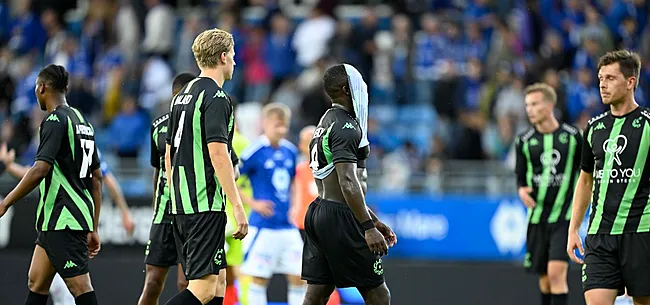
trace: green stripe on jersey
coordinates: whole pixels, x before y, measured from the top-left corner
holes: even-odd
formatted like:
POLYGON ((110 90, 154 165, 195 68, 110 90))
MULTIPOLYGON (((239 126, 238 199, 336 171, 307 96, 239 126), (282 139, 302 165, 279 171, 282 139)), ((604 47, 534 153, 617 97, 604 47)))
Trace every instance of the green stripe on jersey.
POLYGON ((178 166, 179 178, 179 183, 181 198, 181 203, 183 210, 185 214, 193 214, 194 212, 189 193, 189 188, 184 166, 178 166))
MULTIPOLYGON (((209 211, 210 209, 207 194, 205 172, 205 166, 203 150, 203 140, 202 133, 203 127, 201 121, 201 108, 205 91, 201 91, 196 101, 192 121, 193 153, 193 164, 195 180, 196 199, 199 213, 209 211)), ((207 120, 211 118, 203 118, 207 120)))
POLYGON ((76 115, 81 123, 84 124, 85 124, 85 120, 81 114, 76 108, 72 107, 70 107, 76 115))
POLYGON ((575 137, 571 136, 569 142, 569 149, 567 157, 565 160, 565 167, 564 172, 562 178, 562 183, 560 187, 547 222, 552 223, 556 223, 560 217, 563 206, 566 200, 566 196, 572 181, 571 176, 572 176, 574 161, 574 157, 577 143, 576 142, 575 137))
POLYGON ((83 228, 67 208, 64 205, 58 218, 56 223, 55 230, 65 230, 67 227, 71 230, 82 230, 83 228))
POLYGON ((42 231, 48 231, 48 226, 54 206, 58 193, 60 186, 60 182, 53 176, 47 193, 47 197, 45 198, 43 216, 44 216, 43 221, 41 228, 42 231))
POLYGON ((161 127, 156 127, 153 132, 152 136, 155 147, 150 148, 152 149, 156 149, 155 148, 159 149, 158 144, 158 135, 160 128, 161 127))
POLYGON ((171 202, 171 210, 172 214, 177 214, 177 205, 175 193, 174 178, 174 172, 173 167, 170 173, 170 180, 166 181, 169 189, 171 202))
POLYGON ((331 164, 333 158, 332 153, 329 146, 329 137, 332 127, 333 129, 334 124, 332 124, 327 130, 326 134, 323 137, 322 142, 322 146, 323 152, 327 162, 327 164, 331 164))
MULTIPOLYGON (((598 191, 598 200, 596 203, 595 214, 588 230, 588 234, 595 234, 598 232, 602 219, 604 207, 610 176, 614 161, 614 153, 605 153, 605 158, 602 172, 602 176, 600 179, 600 183, 598 191)), ((609 140, 614 140, 619 135, 626 118, 616 118, 609 136, 609 140)))
MULTIPOLYGON (((157 190, 157 194, 155 194, 155 206, 158 208, 155 212, 155 217, 153 221, 154 224, 159 224, 162 222, 165 212, 167 204, 170 198, 169 193, 169 188, 165 184, 161 194, 161 190, 157 190)), ((158 179, 157 180, 157 185, 160 189, 164 173, 163 171, 159 171, 158 179)))
POLYGON ((67 118, 68 126, 68 133, 69 143, 73 160, 74 160, 75 156, 75 150, 74 146, 75 142, 75 135, 71 120, 68 116, 67 118))
POLYGON ((650 197, 649 197, 643 212, 643 214, 640 219, 638 229, 637 227, 637 232, 640 233, 646 232, 650 232, 650 197))
POLYGON ((636 193, 639 186, 644 167, 646 162, 650 143, 650 128, 647 122, 645 122, 639 148, 633 169, 633 173, 639 173, 638 178, 633 174, 626 188, 618 210, 610 234, 622 234, 636 193))
POLYGON ((38 223, 40 219, 41 215, 43 211, 42 211, 44 204, 44 200, 43 196, 45 193, 45 186, 46 182, 44 181, 47 179, 43 179, 39 184, 39 194, 40 192, 38 207, 37 205, 36 216, 35 227, 38 231, 38 223))
MULTIPOLYGON (((81 212, 85 220, 90 231, 92 231, 94 226, 93 214, 90 210, 86 202, 82 198, 79 194, 77 194, 73 188, 67 180, 61 170, 57 162, 54 163, 53 171, 52 184, 55 180, 58 181, 65 191, 69 196, 81 212)), ((88 201, 92 203, 93 201, 88 192, 87 191, 83 193, 88 201)))
MULTIPOLYGON (((544 203, 547 191, 548 191, 548 186, 551 173, 551 165, 544 165, 540 183, 538 187, 538 191, 536 201, 536 205, 534 209, 533 213, 531 217, 531 223, 535 224, 540 222, 541 218, 544 208, 544 203)), ((543 134, 543 154, 552 153, 553 147, 553 134, 543 134)))

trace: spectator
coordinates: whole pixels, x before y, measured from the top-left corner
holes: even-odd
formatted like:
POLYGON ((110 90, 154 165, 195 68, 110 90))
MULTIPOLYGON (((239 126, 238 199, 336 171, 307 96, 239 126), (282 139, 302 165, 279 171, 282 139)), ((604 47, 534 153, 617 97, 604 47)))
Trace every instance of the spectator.
POLYGON ((17 15, 12 24, 10 38, 8 44, 12 50, 19 54, 25 54, 31 52, 41 52, 45 47, 47 36, 42 26, 38 17, 31 9, 31 0, 22 0, 18 2, 17 15))
POLYGON ((287 80, 293 76, 295 69, 295 51, 291 48, 292 40, 291 24, 287 17, 277 12, 271 19, 271 30, 267 37, 264 55, 265 61, 268 65, 272 76, 271 91, 275 91, 287 80))
POLYGON ((245 73, 246 92, 244 102, 265 102, 269 95, 271 83, 271 73, 265 59, 265 55, 266 36, 263 29, 255 27, 249 32, 249 36, 243 50, 244 55, 243 58, 245 65, 244 69, 245 73))
POLYGON ((161 2, 161 0, 144 0, 148 10, 145 21, 145 34, 142 46, 143 50, 146 54, 160 56, 167 60, 171 53, 173 44, 175 20, 174 12, 170 6, 161 2))
POLYGON ((137 157, 139 152, 142 148, 148 138, 149 132, 149 118, 142 109, 138 109, 137 100, 134 96, 126 96, 122 103, 122 110, 114 119, 111 124, 109 133, 112 140, 110 143, 117 155, 123 158, 133 158, 137 157))
POLYGON ((296 30, 292 46, 297 55, 296 59, 299 65, 303 68, 311 67, 316 61, 325 55, 327 43, 334 36, 336 25, 334 19, 327 15, 318 6, 313 8, 311 14, 308 19, 299 24, 296 30))

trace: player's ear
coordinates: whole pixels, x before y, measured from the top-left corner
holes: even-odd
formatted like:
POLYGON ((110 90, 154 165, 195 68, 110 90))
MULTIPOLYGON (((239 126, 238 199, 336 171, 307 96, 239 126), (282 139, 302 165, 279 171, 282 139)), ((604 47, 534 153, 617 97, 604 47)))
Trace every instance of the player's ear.
POLYGON ((345 84, 342 88, 343 92, 347 95, 349 96, 350 95, 350 91, 348 86, 346 85, 345 84))
POLYGON ((227 57, 227 53, 225 52, 221 52, 220 57, 221 63, 224 64, 226 63, 227 57))

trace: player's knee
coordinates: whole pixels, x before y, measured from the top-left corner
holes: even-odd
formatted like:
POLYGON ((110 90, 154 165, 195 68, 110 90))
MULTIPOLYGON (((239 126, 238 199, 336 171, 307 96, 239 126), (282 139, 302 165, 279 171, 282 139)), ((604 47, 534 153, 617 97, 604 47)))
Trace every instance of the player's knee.
POLYGON ((549 270, 548 274, 547 275, 547 281, 549 286, 551 287, 555 287, 557 286, 566 284, 566 272, 561 270, 549 270))
POLYGON ((179 292, 181 292, 186 289, 187 289, 188 285, 188 281, 186 279, 182 278, 178 278, 177 281, 177 287, 179 292))
POLYGON ((69 290, 71 294, 75 297, 93 291, 93 288, 90 282, 90 279, 87 273, 84 275, 78 276, 71 278, 64 279, 69 290))
POLYGON ((145 291, 146 291, 150 293, 155 293, 159 294, 162 290, 164 283, 164 277, 160 274, 156 272, 152 272, 147 274, 145 281, 145 291))
POLYGON ((49 286, 51 285, 45 285, 44 280, 39 278, 30 272, 28 278, 28 287, 30 291, 40 294, 47 295, 49 291, 49 286))
POLYGON ((189 282, 188 288, 196 298, 198 298, 204 305, 215 297, 216 293, 215 287, 217 283, 217 275, 210 275, 197 280, 193 280, 189 282))

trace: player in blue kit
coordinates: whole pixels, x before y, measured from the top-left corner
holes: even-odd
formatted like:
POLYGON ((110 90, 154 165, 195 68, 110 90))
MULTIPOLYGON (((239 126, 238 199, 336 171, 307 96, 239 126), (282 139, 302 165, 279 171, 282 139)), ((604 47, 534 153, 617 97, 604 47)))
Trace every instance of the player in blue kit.
POLYGON ((288 282, 288 305, 301 305, 305 295, 305 286, 300 277, 301 269, 300 261, 302 256, 303 242, 298 229, 292 225, 290 215, 294 210, 292 206, 296 203, 293 199, 292 185, 295 177, 298 149, 284 138, 288 132, 291 113, 288 107, 282 104, 270 103, 263 108, 262 113, 264 134, 243 151, 240 157, 240 173, 249 177, 253 192, 253 198, 248 198, 242 194, 242 201, 252 208, 249 223, 250 236, 244 240, 243 248, 245 255, 244 262, 241 268, 241 273, 253 277, 249 290, 249 305, 267 305, 266 286, 273 274, 286 274, 288 282))

